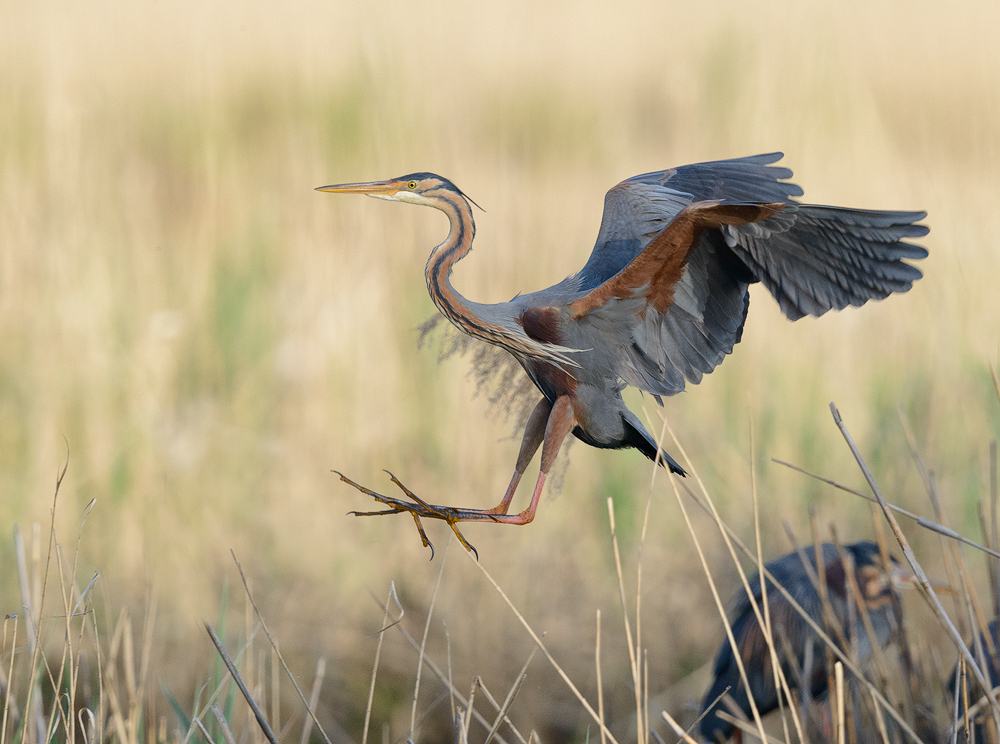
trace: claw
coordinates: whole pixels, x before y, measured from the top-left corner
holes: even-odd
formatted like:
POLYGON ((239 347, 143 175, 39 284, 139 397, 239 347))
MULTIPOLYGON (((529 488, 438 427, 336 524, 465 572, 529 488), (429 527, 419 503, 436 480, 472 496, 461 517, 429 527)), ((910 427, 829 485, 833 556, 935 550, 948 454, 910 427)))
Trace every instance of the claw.
POLYGON ((430 540, 428 539, 420 521, 420 517, 416 513, 411 513, 420 536, 424 547, 429 547, 431 552, 430 561, 432 561, 435 553, 434 547, 430 540))
POLYGON ((462 545, 469 551, 473 553, 478 563, 479 557, 477 549, 470 543, 466 539, 457 526, 455 521, 448 520, 449 525, 462 545))
POLYGON ((479 559, 478 551, 463 535, 457 525, 462 518, 463 510, 442 506, 433 505, 423 500, 409 489, 390 471, 385 471, 393 482, 413 503, 382 495, 355 482, 338 471, 332 470, 340 479, 365 494, 389 507, 387 510, 362 512, 352 511, 347 513, 356 516, 376 516, 408 512, 413 518, 423 545, 431 549, 431 561, 435 553, 434 546, 428 538, 420 520, 420 517, 438 519, 447 522, 462 545, 479 559))

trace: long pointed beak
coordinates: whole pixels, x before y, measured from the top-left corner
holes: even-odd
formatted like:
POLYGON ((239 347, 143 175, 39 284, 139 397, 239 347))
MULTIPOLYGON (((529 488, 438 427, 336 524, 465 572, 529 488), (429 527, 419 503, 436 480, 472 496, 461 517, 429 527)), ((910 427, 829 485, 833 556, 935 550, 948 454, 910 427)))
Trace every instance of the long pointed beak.
POLYGON ((392 195, 401 190, 401 186, 398 180, 393 180, 369 182, 340 184, 315 188, 318 191, 340 193, 360 193, 375 196, 387 196, 392 195))
POLYGON ((890 575, 890 579, 893 585, 897 589, 913 586, 916 581, 916 576, 910 568, 899 563, 893 561, 890 575))
MULTIPOLYGON (((918 581, 916 576, 909 567, 897 563, 892 566, 891 579, 893 584, 896 589, 915 588, 918 581)), ((936 592, 948 595, 958 594, 951 585, 946 582, 935 580, 929 580, 930 585, 936 592)))

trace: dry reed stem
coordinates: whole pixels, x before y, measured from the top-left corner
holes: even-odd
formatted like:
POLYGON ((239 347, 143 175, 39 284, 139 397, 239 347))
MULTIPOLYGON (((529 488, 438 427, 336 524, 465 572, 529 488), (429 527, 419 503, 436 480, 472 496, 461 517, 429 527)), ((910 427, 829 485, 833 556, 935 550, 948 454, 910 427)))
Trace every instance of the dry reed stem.
POLYGON ((1000 706, 981 670, 976 663, 957 630, 945 611, 930 582, 916 558, 906 538, 894 517, 879 488, 852 438, 835 405, 831 402, 830 407, 835 421, 878 501, 908 562, 931 599, 931 606, 949 631, 961 654, 965 655, 977 679, 989 697, 994 720, 1000 730, 1000 706))
POLYGON ((463 722, 464 720, 464 713, 460 711, 456 713, 454 720, 454 740, 455 744, 468 744, 466 729, 463 722))
MULTIPOLYGON (((636 612, 635 616, 636 628, 636 653, 641 652, 645 659, 643 663, 646 667, 642 689, 639 694, 640 704, 637 710, 637 715, 642 717, 642 725, 637 732, 637 742, 648 743, 649 733, 648 682, 648 659, 645 658, 648 654, 648 649, 644 649, 641 642, 642 632, 642 582, 643 548, 647 530, 652 500, 652 483, 646 497, 647 498, 643 523, 637 550, 636 565, 637 581, 636 588, 636 612)), ((655 471, 656 464, 652 466, 655 471)))
POLYGON ((271 697, 271 718, 275 731, 281 734, 280 709, 280 677, 279 664, 277 660, 279 653, 276 639, 272 644, 271 651, 271 661, 270 665, 271 681, 270 687, 271 697))
POLYGON ((687 744, 698 744, 666 711, 662 711, 661 715, 663 719, 680 738, 687 744))
POLYGON ((143 635, 143 643, 141 653, 138 679, 130 703, 129 718, 132 740, 138 742, 139 738, 139 726, 142 716, 142 706, 152 650, 152 640, 157 608, 157 599, 155 590, 151 590, 148 597, 144 618, 143 635))
MULTIPOLYGON (((194 717, 203 718, 209 711, 211 704, 216 701, 228 683, 231 676, 227 672, 216 686, 205 702, 196 712, 194 717)), ((259 621, 252 631, 248 633, 246 641, 236 654, 234 663, 238 663, 245 658, 249 660, 253 658, 252 644, 262 626, 259 621)), ((187 744, 194 732, 193 722, 181 744, 187 744)), ((258 682, 253 689, 255 698, 261 695, 261 686, 258 682)), ((248 724, 253 716, 252 709, 247 708, 248 724)), ((252 668, 252 664, 247 663, 248 668, 252 668)), ((115 662, 109 661, 109 667, 115 662)), ((250 678, 249 673, 246 677, 250 678)))
POLYGON ((98 689, 99 693, 98 710, 94 717, 98 731, 93 741, 98 742, 103 740, 105 733, 106 709, 107 704, 104 692, 105 682, 104 661, 97 622, 96 613, 90 613, 91 626, 93 634, 95 653, 97 659, 98 689))
POLYGON ((952 729, 951 738, 952 744, 957 744, 958 726, 959 714, 963 708, 965 712, 965 729, 968 730, 968 703, 964 685, 964 659, 959 657, 958 664, 959 672, 955 675, 954 686, 954 712, 952 718, 952 729), (962 705, 963 697, 965 702, 964 706, 962 705))
POLYGON ((433 616, 434 609, 453 536, 449 536, 431 597, 421 642, 412 703, 409 736, 412 740, 415 735, 416 715, 423 663, 430 624, 433 616))
POLYGON ((837 731, 837 737, 839 744, 845 744, 845 735, 846 731, 845 720, 845 701, 844 678, 844 671, 843 664, 839 661, 834 664, 836 685, 835 689, 836 695, 837 731))
POLYGON ((601 720, 597 713, 548 650, 526 620, 499 585, 490 574, 468 551, 466 554, 476 567, 480 570, 511 610, 535 642, 574 695, 580 702, 598 725, 605 731, 608 738, 614 744, 618 742, 601 720))
POLYGON ((225 718, 222 710, 218 703, 212 703, 211 710, 219 726, 226 741, 226 744, 236 744, 236 741, 225 718))
MULTIPOLYGON (((32 607, 32 596, 29 585, 28 572, 28 567, 23 538, 17 525, 14 528, 15 550, 20 591, 22 598, 22 606, 27 616, 25 624, 29 654, 31 661, 28 672, 28 693, 25 703, 24 711, 23 740, 29 744, 32 740, 30 736, 32 729, 29 723, 34 717, 35 733, 34 741, 43 741, 44 731, 41 727, 43 723, 39 720, 40 710, 33 711, 31 706, 33 689, 38 685, 35 674, 35 665, 37 646, 37 639, 35 627, 32 620, 34 613, 32 607)), ((40 689, 35 697, 41 700, 41 693, 40 689)))
MULTIPOLYGON (((769 609, 767 581, 760 581, 764 620, 764 634, 768 642, 768 647, 774 680, 775 690, 783 690, 784 696, 778 695, 779 710, 786 742, 791 740, 785 710, 786 701, 790 702, 788 706, 799 741, 802 742, 806 739, 800 719, 794 705, 791 705, 792 696, 773 641, 773 632, 769 609)), ((749 423, 750 445, 750 471, 755 544, 757 549, 757 558, 758 576, 763 576, 764 565, 760 527, 760 514, 755 462, 756 454, 753 422, 752 417, 749 423)))
POLYGON ((205 739, 208 744, 214 744, 212 739, 209 733, 200 718, 196 717, 192 720, 192 726, 198 728, 202 733, 205 739))
POLYGON ((612 544, 623 616, 633 684, 633 692, 636 706, 637 726, 637 741, 642 743, 646 740, 643 734, 642 701, 640 682, 640 671, 638 667, 638 650, 633 642, 633 638, 628 613, 620 554, 617 538, 613 504, 613 499, 609 497, 607 501, 612 544))
MULTIPOLYGON (((508 720, 507 714, 511 707, 521 687, 526 679, 526 672, 537 651, 536 646, 529 655, 508 692, 503 703, 499 706, 495 720, 483 744, 489 744, 496 735, 502 723, 508 720)), ((496 705, 491 696, 491 702, 496 705)), ((488 692, 484 686, 484 691, 488 692)))
POLYGON ((469 714, 474 708, 474 703, 477 690, 483 687, 481 677, 477 675, 474 677, 470 686, 470 691, 466 713, 463 717, 462 738, 463 743, 468 741, 468 734, 471 723, 471 718, 469 714))
POLYGON ((1000 401, 1000 377, 998 375, 996 367, 992 361, 988 362, 991 374, 994 385, 995 392, 997 393, 998 401, 1000 401))
POLYGON ((601 744, 606 744, 605 725, 603 688, 603 680, 601 664, 601 611, 597 608, 596 615, 596 627, 595 654, 596 676, 598 703, 598 721, 600 729, 601 740, 601 744))
MULTIPOLYGON (((990 472, 990 492, 991 534, 990 543, 995 550, 1000 544, 1000 514, 998 514, 998 499, 1000 495, 998 485, 998 452, 996 440, 991 440, 989 450, 990 472)), ((1000 560, 987 561, 993 580, 991 587, 994 604, 994 617, 1000 617, 1000 560)))
MULTIPOLYGON (((447 679, 445 680, 447 687, 450 692, 450 699, 452 718, 456 716, 456 707, 455 703, 456 697, 460 697, 453 683, 453 674, 451 650, 450 633, 446 623, 443 623, 443 627, 446 643, 447 679)), ((402 625, 397 626, 404 635, 410 642, 413 647, 419 649, 419 646, 409 633, 402 625)), ((436 671, 436 666, 428 659, 425 661, 431 669, 436 671)), ((481 723, 486 727, 485 719, 481 719, 481 723)), ((439 679, 444 679, 438 671, 439 679)))
MULTIPOLYGON (((922 527, 960 542, 995 557, 1000 558, 1000 551, 993 550, 974 541, 943 525, 909 511, 890 502, 886 502, 887 508, 912 520, 922 527)), ((875 504, 879 501, 873 497, 807 470, 777 458, 771 458, 771 461, 796 471, 848 493, 855 495, 875 504)))
MULTIPOLYGON (((661 460, 657 459, 652 464, 650 468, 650 480, 644 514, 643 524, 637 551, 636 571, 637 575, 636 596, 636 638, 635 645, 637 653, 642 647, 641 639, 642 635, 642 584, 643 552, 651 508, 653 491, 661 460)), ((648 691, 648 684, 646 684, 644 694, 638 691, 638 680, 634 680, 637 699, 637 717, 642 715, 642 725, 637 726, 637 742, 647 742, 650 730, 649 718, 648 691)), ((656 441, 657 453, 661 451, 663 442, 666 435, 666 421, 665 418, 656 441)), ((652 421, 644 404, 642 410, 648 421, 652 421)))
MULTIPOLYGON (((318 661, 309 700, 309 709, 315 711, 319 702, 319 696, 326 672, 326 657, 320 657, 318 661)), ((308 744, 314 722, 312 716, 307 716, 304 721, 303 728, 300 738, 300 744, 308 744)))
POLYGON ((882 716, 878 714, 878 702, 869 689, 869 694, 871 697, 873 704, 873 709, 876 713, 874 716, 881 740, 883 744, 890 744, 890 741, 886 725, 882 716))
POLYGON ((205 627, 231 675, 238 686, 246 701, 253 711, 261 730, 271 744, 279 744, 272 729, 246 685, 221 641, 211 625, 205 622, 205 627))
MULTIPOLYGON (((13 620, 12 643, 11 642, 10 662, 6 681, 7 685, 7 689, 4 696, 4 704, 2 720, 2 724, 0 724, 0 744, 6 744, 6 734, 8 718, 13 696, 11 692, 13 685, 14 676, 13 675, 17 633, 17 615, 6 615, 4 619, 4 644, 3 648, 6 649, 7 629, 8 621, 13 620)), ((15 718, 17 714, 15 710, 15 718)))
POLYGON ((384 607, 384 614, 381 628, 377 633, 378 639, 375 653, 363 728, 362 744, 366 744, 367 740, 374 694, 375 685, 381 650, 384 637, 384 631, 401 620, 404 615, 404 611, 397 597, 394 582, 390 582, 390 587, 388 597, 384 607), (399 616, 391 625, 387 623, 389 616, 389 601, 394 601, 399 609, 399 616))
MULTIPOLYGON (((968 714, 970 718, 970 724, 974 725, 974 718, 979 715, 979 713, 989 705, 988 699, 984 696, 980 696, 974 704, 968 705, 968 714)), ((1000 686, 994 688, 994 693, 1000 693, 1000 686)))
MULTIPOLYGON (((67 652, 72 660, 71 614, 68 611, 68 601, 66 595, 66 584, 63 572, 63 564, 61 548, 57 543, 56 550, 56 565, 59 575, 59 584, 60 590, 59 595, 63 602, 64 612, 63 618, 65 622, 65 637, 60 656, 59 667, 54 677, 50 674, 49 681, 53 690, 58 690, 60 686, 56 683, 57 679, 61 680, 65 671, 67 652)), ((74 741, 70 736, 72 724, 67 722, 64 717, 59 715, 61 711, 61 705, 55 703, 51 708, 44 741, 50 742, 58 719, 62 718, 67 735, 67 741, 74 741)))
MULTIPOLYGON (((35 641, 31 656, 30 673, 33 679, 38 662, 40 651, 39 635, 41 631, 49 574, 49 570, 56 542, 55 525, 55 516, 60 488, 68 469, 68 450, 61 470, 56 480, 50 513, 50 524, 49 541, 44 572, 38 588, 39 580, 37 573, 40 567, 40 562, 35 560, 36 576, 36 589, 35 593, 37 609, 37 624, 32 628, 28 638, 33 636, 35 641)), ((41 697, 41 686, 37 683, 29 685, 25 707, 26 716, 30 716, 32 696, 36 687, 39 700, 39 706, 36 710, 36 734, 40 739, 45 735, 40 705, 41 697)), ((51 677, 51 671, 48 667, 47 661, 42 656, 42 662, 47 672, 51 677)), ((37 552, 40 542, 37 538, 33 542, 37 552)), ((31 622, 29 617, 29 627, 31 622)))
POLYGON ((648 649, 643 650, 643 665, 644 669, 643 682, 643 694, 644 706, 643 704, 645 730, 648 735, 649 729, 649 712, 648 708, 649 692, 649 674, 648 649))
POLYGON ((703 718, 719 704, 730 690, 732 686, 727 686, 711 703, 704 707, 702 711, 687 730, 688 734, 696 728, 703 718))

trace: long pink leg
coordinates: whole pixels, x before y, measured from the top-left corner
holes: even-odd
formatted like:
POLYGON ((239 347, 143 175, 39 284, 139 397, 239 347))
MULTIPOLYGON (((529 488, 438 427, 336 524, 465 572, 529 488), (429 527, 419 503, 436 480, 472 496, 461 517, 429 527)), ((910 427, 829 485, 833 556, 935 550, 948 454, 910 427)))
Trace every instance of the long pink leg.
POLYGON ((546 433, 546 427, 553 406, 543 397, 535 407, 529 417, 524 433, 513 476, 500 504, 486 511, 486 513, 506 515, 515 492, 526 469, 538 448, 542 443, 546 433))
POLYGON ((530 523, 534 518, 547 475, 555 461, 563 441, 576 425, 577 422, 571 399, 567 396, 560 396, 553 406, 546 425, 542 451, 540 472, 538 477, 530 504, 525 510, 511 518, 501 519, 504 523, 521 525, 530 523))

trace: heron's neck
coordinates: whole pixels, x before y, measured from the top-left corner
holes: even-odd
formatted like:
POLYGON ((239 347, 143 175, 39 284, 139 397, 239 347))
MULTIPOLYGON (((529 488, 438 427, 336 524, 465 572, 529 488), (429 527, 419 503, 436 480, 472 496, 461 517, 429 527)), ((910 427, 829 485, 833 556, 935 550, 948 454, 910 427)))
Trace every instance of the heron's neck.
POLYGON ((464 198, 456 197, 434 204, 449 217, 450 231, 445 241, 432 251, 425 268, 425 276, 430 297, 442 314, 462 330, 474 336, 485 337, 492 335, 476 315, 467 300, 451 285, 450 276, 454 264, 468 254, 471 249, 475 233, 475 225, 470 205, 464 198))
POLYGON ((464 298, 451 284, 450 275, 454 264, 470 252, 475 232, 475 226, 469 203, 462 197, 456 195, 438 199, 434 205, 450 217, 450 231, 446 240, 432 251, 425 269, 425 276, 430 296, 440 312, 462 331, 470 335, 506 349, 518 357, 532 357, 561 365, 576 366, 558 351, 557 347, 531 339, 509 315, 512 311, 508 303, 493 305, 475 303, 464 298))

